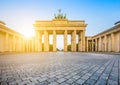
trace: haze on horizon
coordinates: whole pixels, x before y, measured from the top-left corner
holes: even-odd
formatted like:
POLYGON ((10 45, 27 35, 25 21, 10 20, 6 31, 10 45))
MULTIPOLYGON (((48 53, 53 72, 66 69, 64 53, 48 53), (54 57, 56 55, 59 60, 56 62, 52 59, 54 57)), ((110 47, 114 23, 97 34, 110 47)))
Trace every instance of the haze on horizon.
MULTIPOLYGON (((67 15, 67 19, 70 20, 85 20, 86 24, 88 24, 87 28, 86 29, 86 34, 87 36, 91 36, 103 31, 114 26, 114 23, 120 20, 120 8, 119 10, 120 4, 120 0, 1 0, 0 3, 0 9, 1 11, 0 16, 0 20, 5 22, 7 26, 14 30, 19 32, 23 34, 25 34, 28 32, 33 32, 33 25, 35 22, 35 20, 52 20, 54 17, 54 13, 58 13, 58 9, 61 9, 63 13, 66 13, 67 15)), ((57 40, 57 47, 59 48, 63 48, 63 37, 61 36, 57 36, 59 37, 57 40)), ((70 44, 70 40, 69 38, 68 44, 70 44)))

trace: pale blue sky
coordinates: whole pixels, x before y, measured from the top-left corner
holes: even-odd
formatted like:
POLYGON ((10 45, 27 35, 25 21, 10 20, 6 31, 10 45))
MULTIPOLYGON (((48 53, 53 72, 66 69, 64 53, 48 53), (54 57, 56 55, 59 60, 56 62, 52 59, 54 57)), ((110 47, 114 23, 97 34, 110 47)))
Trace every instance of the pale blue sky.
MULTIPOLYGON (((7 25, 9 27, 13 29, 22 33, 26 31, 24 30, 28 30, 33 28, 32 24, 34 24, 34 21, 37 20, 41 19, 42 20, 49 20, 53 19, 54 13, 58 12, 58 9, 62 9, 62 12, 67 14, 67 18, 70 20, 85 20, 88 25, 86 29, 86 35, 90 36, 96 34, 113 26, 115 22, 120 20, 120 0, 0 0, 0 20, 4 21, 7 25)), ((62 46, 57 46, 60 47, 62 46)))

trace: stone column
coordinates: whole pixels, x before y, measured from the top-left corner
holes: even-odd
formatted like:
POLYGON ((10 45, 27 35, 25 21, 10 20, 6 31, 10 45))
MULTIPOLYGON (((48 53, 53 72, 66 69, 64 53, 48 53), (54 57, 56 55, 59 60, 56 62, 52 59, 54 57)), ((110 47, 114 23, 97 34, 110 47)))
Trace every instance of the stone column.
POLYGON ((116 51, 115 50, 114 48, 115 48, 114 40, 115 42, 114 38, 115 40, 114 33, 111 34, 111 40, 112 44, 111 48, 112 46, 112 52, 116 51))
POLYGON ((39 51, 42 52, 42 32, 39 32, 39 51))
POLYGON ((94 52, 94 39, 92 39, 92 52, 94 52))
POLYGON ((75 52, 76 52, 76 30, 74 30, 72 34, 72 51, 75 52))
POLYGON ((38 52, 42 51, 42 34, 40 32, 36 31, 36 51, 38 52))
POLYGON ((104 46, 105 50, 104 50, 106 53, 107 49, 107 36, 105 34, 104 38, 104 42, 105 48, 104 46))
POLYGON ((78 51, 80 52, 82 47, 81 46, 81 31, 78 35, 78 51))
POLYGON ((30 40, 28 40, 28 52, 30 52, 30 40))
POLYGON ((16 37, 16 52, 20 51, 19 50, 19 40, 17 35, 16 37))
POLYGON ((89 42, 88 44, 88 38, 87 38, 86 42, 87 46, 86 44, 87 48, 86 47, 87 51, 88 53, 88 49, 89 45, 88 46, 89 42))
POLYGON ((83 30, 82 35, 82 51, 85 52, 85 30, 83 30))
POLYGON ((13 45, 12 44, 13 48, 12 46, 12 51, 15 52, 15 35, 13 35, 12 39, 13 38, 12 43, 13 45))
POLYGON ((8 47, 9 45, 8 49, 9 47, 8 51, 11 52, 12 50, 12 44, 13 46, 12 42, 13 44, 12 39, 12 35, 9 35, 9 41, 8 45, 9 43, 8 47))
POLYGON ((22 36, 22 52, 26 51, 24 49, 24 38, 22 36))
POLYGON ((38 33, 39 32, 35 31, 35 39, 34 37, 35 41, 35 52, 38 52, 38 47, 39 49, 38 42, 38 33))
POLYGON ((33 51, 32 50, 32 39, 30 39, 29 42, 29 52, 33 51))
POLYGON ((95 39, 95 49, 96 53, 98 50, 98 46, 97 39, 95 39))
POLYGON ((9 35, 10 34, 6 33, 5 38, 5 44, 6 42, 5 47, 5 51, 8 51, 9 49, 9 35))
POLYGON ((5 47, 3 43, 3 41, 4 40, 2 35, 4 34, 0 33, 0 52, 3 52, 4 51, 4 48, 5 47), (4 46, 4 47, 3 46, 4 46))
POLYGON ((57 51, 56 48, 56 32, 57 31, 53 30, 53 50, 54 52, 57 51))
POLYGON ((64 33, 64 51, 67 52, 67 30, 65 30, 64 33))
POLYGON ((102 41, 101 43, 101 37, 99 37, 99 50, 98 50, 100 53, 101 49, 102 43, 101 45, 102 41))
POLYGON ((34 52, 34 36, 31 40, 31 51, 34 52))
POLYGON ((26 43, 26 52, 29 52, 29 40, 27 38, 26 43))
POLYGON ((47 52, 49 51, 49 36, 47 31, 45 29, 44 34, 44 51, 47 52))
POLYGON ((71 51, 73 51, 73 31, 71 34, 71 51))
POLYGON ((22 48, 22 38, 20 36, 20 51, 21 53, 23 49, 22 48))
POLYGON ((19 48, 19 52, 22 52, 22 39, 23 38, 19 37, 19 43, 20 47, 19 48))
POLYGON ((120 51, 120 30, 119 32, 119 53, 120 51))

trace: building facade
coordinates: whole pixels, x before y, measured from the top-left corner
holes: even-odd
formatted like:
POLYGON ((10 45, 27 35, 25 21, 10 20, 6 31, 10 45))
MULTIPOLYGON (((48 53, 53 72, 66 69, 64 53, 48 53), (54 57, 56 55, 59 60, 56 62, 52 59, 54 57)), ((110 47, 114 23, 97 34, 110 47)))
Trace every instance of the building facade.
POLYGON ((118 23, 114 26, 111 28, 94 36, 85 36, 86 27, 87 25, 84 20, 70 20, 66 19, 66 15, 63 15, 60 10, 59 13, 56 15, 55 16, 53 20, 37 20, 34 25, 35 35, 35 36, 29 39, 25 38, 24 36, 17 32, 7 27, 4 22, 0 21, 0 52, 48 52, 50 51, 49 42, 49 35, 53 35, 53 47, 52 51, 54 52, 58 51, 57 50, 56 44, 57 46, 56 36, 59 35, 59 34, 64 36, 64 51, 66 52, 68 51, 67 36, 70 35, 71 37, 71 51, 74 52, 78 51, 79 52, 120 52, 120 24, 118 23), (44 34, 44 42, 43 44, 42 41, 42 37, 44 34), (76 43, 76 36, 78 36, 78 43, 76 43), (44 47, 43 46, 44 43, 44 47))
POLYGON ((120 52, 120 23, 116 24, 114 24, 116 25, 111 28, 96 35, 88 38, 87 39, 88 46, 87 44, 88 47, 86 51, 95 52, 120 52))

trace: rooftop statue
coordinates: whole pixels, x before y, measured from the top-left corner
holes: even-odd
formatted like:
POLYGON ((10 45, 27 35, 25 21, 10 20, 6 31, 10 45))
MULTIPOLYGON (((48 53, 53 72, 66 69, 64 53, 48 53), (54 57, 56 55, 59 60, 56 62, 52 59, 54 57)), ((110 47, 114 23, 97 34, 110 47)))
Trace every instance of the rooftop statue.
POLYGON ((63 15, 63 13, 61 13, 61 9, 59 9, 57 14, 54 14, 54 19, 66 19, 66 14, 63 15))

